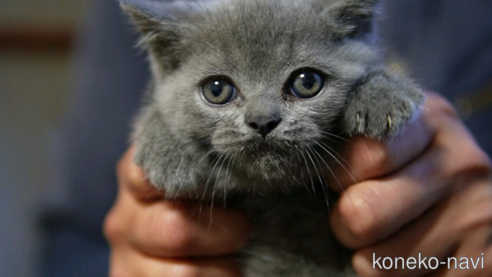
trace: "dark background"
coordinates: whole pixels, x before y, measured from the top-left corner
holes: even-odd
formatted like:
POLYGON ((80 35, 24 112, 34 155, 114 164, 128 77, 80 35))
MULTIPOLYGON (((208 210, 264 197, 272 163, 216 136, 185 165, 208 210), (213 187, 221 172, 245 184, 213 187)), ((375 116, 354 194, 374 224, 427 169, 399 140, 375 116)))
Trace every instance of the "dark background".
MULTIPOLYGON (((51 150, 56 142, 56 131, 65 112, 64 107, 71 97, 71 85, 74 73, 72 54, 72 47, 80 21, 85 12, 90 0, 0 0, 0 7, 0 277, 34 277, 40 251, 41 239, 37 218, 43 198, 48 190, 60 194, 64 191, 53 187, 54 183, 49 169, 51 150)), ((55 198, 57 194, 48 193, 55 198)))

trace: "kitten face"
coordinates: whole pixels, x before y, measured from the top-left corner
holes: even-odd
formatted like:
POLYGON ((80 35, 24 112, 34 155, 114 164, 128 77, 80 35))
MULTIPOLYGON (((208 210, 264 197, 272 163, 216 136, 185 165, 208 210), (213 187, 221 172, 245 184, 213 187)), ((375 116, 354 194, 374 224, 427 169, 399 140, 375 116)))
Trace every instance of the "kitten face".
MULTIPOLYGON (((377 52, 363 41, 341 42, 335 37, 332 23, 321 13, 314 10, 312 4, 293 6, 282 1, 260 2, 250 1, 232 5, 223 5, 207 11, 205 16, 189 17, 180 53, 183 57, 178 68, 169 72, 155 70, 157 83, 154 97, 168 124, 177 137, 186 137, 198 144, 206 151, 212 150, 210 157, 212 163, 220 157, 232 166, 246 175, 267 180, 284 180, 286 172, 291 172, 294 168, 304 170, 321 162, 319 156, 327 156, 320 149, 320 144, 329 139, 328 133, 332 132, 334 123, 344 106, 347 94, 356 81, 360 79, 368 68, 378 57, 377 52), (300 98, 293 90, 293 84, 302 74, 317 78, 316 82, 321 84, 319 93, 310 97, 300 98), (214 104, 204 96, 206 88, 210 96, 210 82, 223 87, 215 93, 220 97, 233 91, 233 95, 228 103, 214 104), (269 129, 265 136, 258 129, 265 129, 269 129), (276 126, 266 127, 270 123, 276 126)), ((159 56, 154 56, 154 67, 159 67, 159 56)))

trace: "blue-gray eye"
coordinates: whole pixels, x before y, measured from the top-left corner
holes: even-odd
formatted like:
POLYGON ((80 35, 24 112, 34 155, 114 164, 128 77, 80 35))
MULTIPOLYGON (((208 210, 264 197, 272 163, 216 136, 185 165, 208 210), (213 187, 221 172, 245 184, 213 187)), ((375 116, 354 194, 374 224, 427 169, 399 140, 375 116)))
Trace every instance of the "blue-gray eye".
POLYGON ((323 77, 318 73, 314 71, 310 70, 305 70, 293 76, 291 86, 291 90, 293 94, 297 97, 302 98, 310 98, 315 96, 320 93, 324 86, 325 81, 323 77))
POLYGON ((233 100, 236 93, 236 88, 229 82, 223 79, 211 79, 204 84, 202 88, 202 94, 205 99, 209 102, 213 104, 219 105, 223 105, 228 103, 233 100))

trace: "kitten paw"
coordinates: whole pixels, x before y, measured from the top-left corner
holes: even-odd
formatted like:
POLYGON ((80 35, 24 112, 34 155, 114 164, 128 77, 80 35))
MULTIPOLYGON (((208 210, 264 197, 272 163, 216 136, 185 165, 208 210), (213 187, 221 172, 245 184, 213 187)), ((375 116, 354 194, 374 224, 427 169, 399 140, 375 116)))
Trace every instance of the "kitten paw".
POLYGON ((378 75, 370 76, 368 80, 357 89, 346 109, 344 117, 345 128, 345 132, 352 136, 357 135, 364 135, 373 138, 381 138, 387 135, 396 135, 402 126, 416 118, 420 113, 424 98, 423 94, 419 88, 409 81, 399 76, 393 76, 382 72, 378 75))

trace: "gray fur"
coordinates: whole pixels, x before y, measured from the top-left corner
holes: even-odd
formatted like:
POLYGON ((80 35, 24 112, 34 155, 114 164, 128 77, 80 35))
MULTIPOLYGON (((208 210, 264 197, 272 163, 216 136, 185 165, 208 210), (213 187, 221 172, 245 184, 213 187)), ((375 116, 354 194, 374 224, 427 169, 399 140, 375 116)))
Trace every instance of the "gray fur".
POLYGON ((335 160, 342 141, 337 136, 364 135, 375 138, 396 134, 401 127, 419 114, 423 100, 421 90, 409 80, 384 66, 383 56, 374 39, 372 24, 377 0, 244 0, 176 1, 122 0, 122 7, 131 17, 143 35, 141 44, 149 50, 153 79, 150 92, 136 121, 132 138, 137 146, 135 161, 144 168, 150 180, 170 198, 183 197, 207 200, 220 199, 245 211, 256 226, 250 247, 243 252, 241 262, 245 277, 280 276, 352 276, 349 251, 340 246, 331 235, 324 180, 335 160), (310 99, 298 99, 290 95, 286 83, 292 73, 301 68, 313 68, 327 75, 325 87, 320 94, 310 99), (210 76, 227 76, 238 89, 238 95, 230 104, 218 107, 206 103, 200 93, 203 82, 210 76), (270 133, 261 135, 247 124, 253 120, 265 120, 270 116, 280 122, 270 133))

